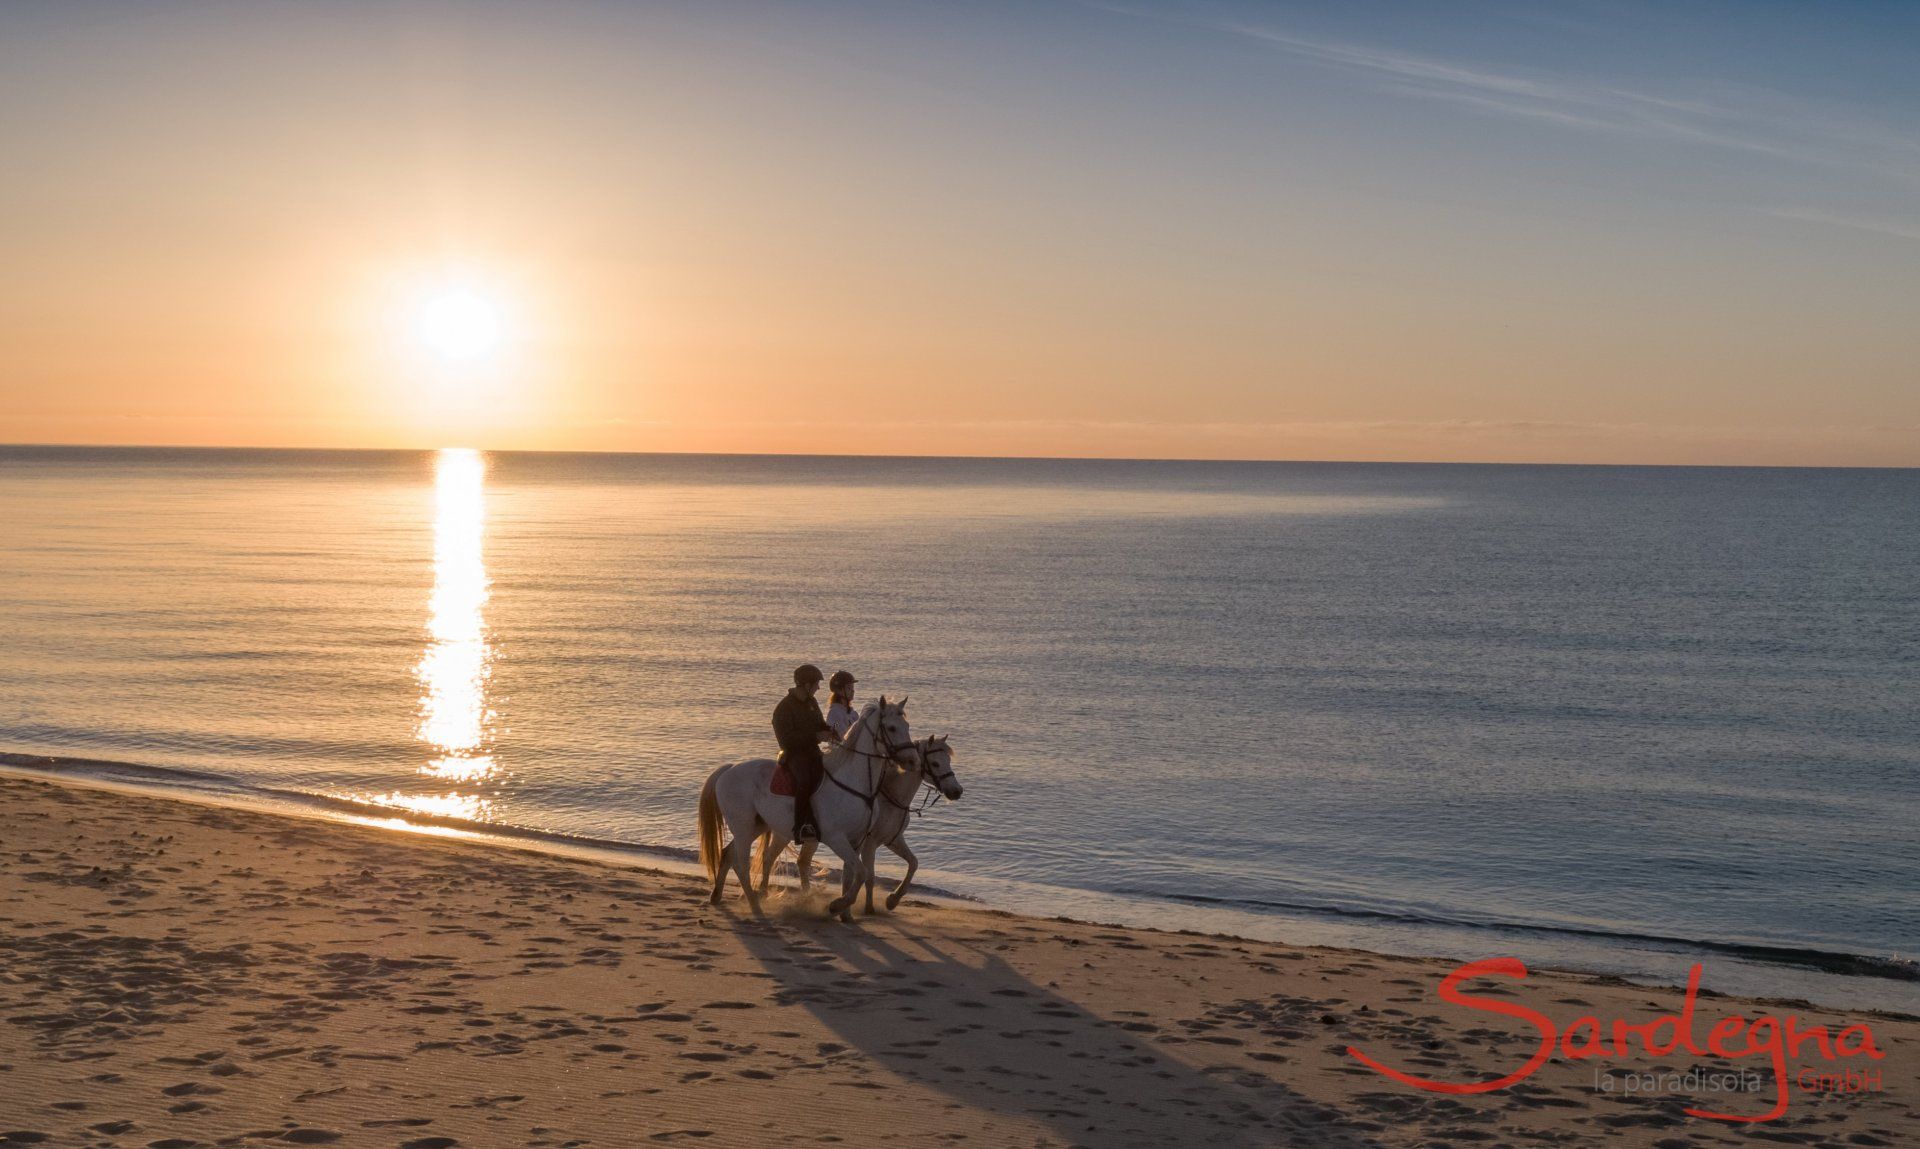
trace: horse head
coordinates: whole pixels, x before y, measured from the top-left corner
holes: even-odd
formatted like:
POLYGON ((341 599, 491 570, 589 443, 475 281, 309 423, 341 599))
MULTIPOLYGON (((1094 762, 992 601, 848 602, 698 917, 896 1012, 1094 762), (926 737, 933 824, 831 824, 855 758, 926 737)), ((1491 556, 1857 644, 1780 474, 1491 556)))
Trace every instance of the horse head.
POLYGON ((864 744, 855 748, 897 763, 919 765, 920 748, 913 742, 905 710, 906 700, 904 696, 897 702, 890 702, 884 696, 864 709, 856 729, 860 731, 864 744))
POLYGON ((952 766, 952 752, 945 735, 929 737, 918 745, 920 753, 920 767, 923 775, 931 779, 945 798, 956 801, 962 796, 963 788, 957 779, 952 766))

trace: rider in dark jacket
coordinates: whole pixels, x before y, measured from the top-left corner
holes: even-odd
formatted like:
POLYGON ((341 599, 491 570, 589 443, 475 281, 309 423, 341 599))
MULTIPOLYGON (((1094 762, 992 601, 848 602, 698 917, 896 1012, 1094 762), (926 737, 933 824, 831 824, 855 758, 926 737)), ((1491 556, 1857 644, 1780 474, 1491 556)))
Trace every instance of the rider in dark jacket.
POLYGON ((812 798, 825 772, 819 743, 834 737, 815 697, 823 676, 816 666, 806 663, 794 671, 794 686, 777 705, 773 714, 773 729, 794 782, 795 812, 794 839, 818 839, 812 808, 812 798))

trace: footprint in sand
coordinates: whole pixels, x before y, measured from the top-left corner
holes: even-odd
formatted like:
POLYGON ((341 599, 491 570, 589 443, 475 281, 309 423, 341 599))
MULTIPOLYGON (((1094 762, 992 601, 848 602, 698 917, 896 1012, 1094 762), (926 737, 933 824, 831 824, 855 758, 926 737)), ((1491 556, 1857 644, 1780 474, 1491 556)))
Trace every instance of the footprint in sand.
POLYGON ((210 1095, 225 1092, 220 1087, 207 1085, 195 1082, 187 1082, 164 1088, 160 1091, 167 1096, 210 1095))

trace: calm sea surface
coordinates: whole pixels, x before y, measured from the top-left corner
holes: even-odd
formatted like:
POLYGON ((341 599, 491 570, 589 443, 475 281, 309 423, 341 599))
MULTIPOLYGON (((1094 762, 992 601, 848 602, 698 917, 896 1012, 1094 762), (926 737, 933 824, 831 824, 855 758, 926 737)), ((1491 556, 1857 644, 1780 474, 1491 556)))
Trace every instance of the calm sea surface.
POLYGON ((1674 980, 1704 960, 1710 987, 1920 1010, 1920 754, 1920 471, 1183 463, 0 448, 0 750, 165 768, 93 772, 233 795, 329 797, 564 837, 687 849, 698 783, 718 763, 771 753, 770 712, 798 661, 855 671, 864 697, 910 694, 914 732, 951 734, 966 798, 936 808, 910 833, 936 887, 1024 910, 1458 957, 1504 954, 1674 980))

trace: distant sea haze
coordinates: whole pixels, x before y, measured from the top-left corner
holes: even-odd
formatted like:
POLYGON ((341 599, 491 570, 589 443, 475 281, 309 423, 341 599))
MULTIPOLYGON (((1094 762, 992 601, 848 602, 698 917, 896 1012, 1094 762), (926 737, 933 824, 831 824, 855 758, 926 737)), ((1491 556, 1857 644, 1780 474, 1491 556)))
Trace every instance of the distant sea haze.
POLYGON ((237 796, 286 794, 497 827, 518 835, 685 851, 699 782, 718 763, 771 752, 770 713, 798 661, 854 671, 864 698, 908 694, 914 732, 950 734, 966 799, 936 807, 909 832, 935 887, 1021 910, 1463 958, 1500 955, 1675 981, 1704 960, 1709 988, 1920 1012, 1920 843, 1920 471, 800 458, 0 447, 0 751, 129 764, 87 770, 237 796))

